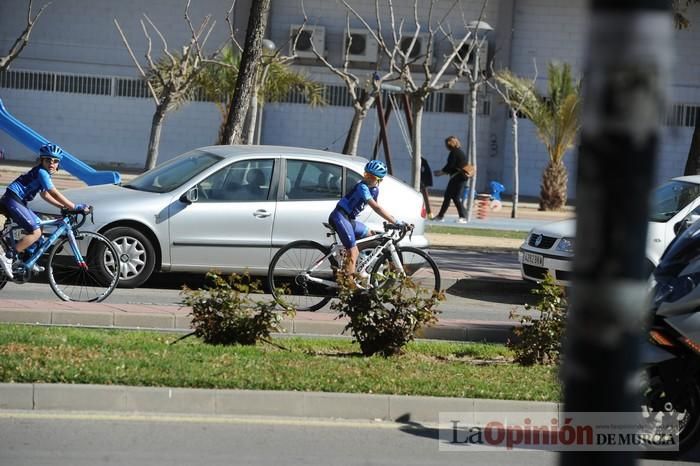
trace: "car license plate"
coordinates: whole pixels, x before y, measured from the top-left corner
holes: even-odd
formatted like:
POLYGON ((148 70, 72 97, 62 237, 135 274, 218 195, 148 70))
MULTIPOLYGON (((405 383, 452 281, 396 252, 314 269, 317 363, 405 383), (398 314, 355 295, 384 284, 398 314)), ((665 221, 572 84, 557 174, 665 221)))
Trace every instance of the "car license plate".
POLYGON ((522 258, 523 263, 536 266, 543 267, 544 263, 544 259, 542 255, 527 252, 523 252, 523 260, 522 258))

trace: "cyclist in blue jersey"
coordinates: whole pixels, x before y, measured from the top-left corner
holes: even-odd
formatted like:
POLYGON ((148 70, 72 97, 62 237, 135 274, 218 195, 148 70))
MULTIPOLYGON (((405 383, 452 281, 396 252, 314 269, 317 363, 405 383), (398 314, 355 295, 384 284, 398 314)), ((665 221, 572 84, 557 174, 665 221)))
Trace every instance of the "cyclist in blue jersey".
MULTIPOLYGON (((16 244, 15 251, 18 257, 41 237, 41 232, 38 216, 26 204, 38 194, 47 202, 59 208, 65 208, 73 210, 85 210, 87 206, 80 204, 76 205, 57 190, 52 181, 51 176, 57 172, 60 162, 63 157, 63 151, 58 145, 48 143, 42 146, 39 151, 39 164, 24 174, 15 179, 7 188, 4 194, 0 199, 0 203, 9 216, 27 233, 16 244)), ((12 277, 13 251, 5 251, 3 245, 0 243, 0 263, 7 277, 12 277)), ((42 269, 35 265, 34 272, 38 272, 42 269)))
POLYGON ((379 205, 377 201, 379 192, 378 185, 387 173, 387 168, 383 161, 373 160, 365 165, 364 177, 339 201, 329 217, 329 222, 335 229, 342 243, 348 252, 345 267, 348 274, 354 273, 359 250, 356 244, 356 240, 369 235, 369 228, 355 219, 364 209, 368 205, 378 214, 390 223, 397 223, 395 218, 379 205))

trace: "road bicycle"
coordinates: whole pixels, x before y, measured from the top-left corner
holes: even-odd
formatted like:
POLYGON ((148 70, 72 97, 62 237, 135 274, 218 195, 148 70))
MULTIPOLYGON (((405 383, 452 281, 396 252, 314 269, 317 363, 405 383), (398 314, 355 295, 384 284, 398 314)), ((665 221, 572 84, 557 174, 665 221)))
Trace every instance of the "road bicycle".
MULTIPOLYGON (((314 241, 302 240, 292 242, 281 248, 275 255, 270 263, 268 271, 268 281, 274 298, 281 306, 295 309, 299 311, 315 311, 327 304, 336 294, 339 286, 336 280, 336 274, 342 268, 346 250, 338 241, 336 233, 332 226, 327 223, 322 223, 329 231, 326 236, 333 237, 333 242, 329 247, 314 241)), ((421 288, 440 291, 440 275, 436 263, 425 251, 411 246, 399 246, 398 244, 408 233, 413 231, 413 225, 384 223, 384 232, 371 235, 356 241, 360 252, 356 267, 356 276, 367 278, 366 282, 359 285, 365 287, 385 285, 388 271, 408 276, 421 288)))
MULTIPOLYGON (((42 235, 25 261, 16 258, 13 264, 13 277, 7 277, 4 270, 0 267, 0 290, 10 281, 20 284, 26 283, 36 274, 34 265, 45 262, 49 285, 55 294, 64 301, 101 302, 109 296, 118 284, 120 267, 120 257, 112 242, 104 236, 98 233, 79 230, 89 216, 92 220, 92 206, 87 211, 62 209, 60 216, 47 220, 41 220, 42 235), (44 262, 43 256, 48 251, 48 257, 44 262)), ((21 227, 8 217, 0 234, 0 240, 5 251, 15 251, 15 245, 24 233, 21 227)))

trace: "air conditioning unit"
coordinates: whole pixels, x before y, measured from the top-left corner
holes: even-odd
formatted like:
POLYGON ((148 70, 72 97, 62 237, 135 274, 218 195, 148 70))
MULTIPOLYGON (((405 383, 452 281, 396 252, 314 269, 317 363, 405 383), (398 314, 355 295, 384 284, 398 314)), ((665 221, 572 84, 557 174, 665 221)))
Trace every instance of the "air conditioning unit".
MULTIPOLYGON (((411 50, 407 57, 408 60, 413 64, 417 64, 421 65, 426 61, 430 64, 432 64, 432 55, 427 57, 427 48, 430 36, 429 34, 423 34, 419 33, 411 50)), ((407 34, 400 39, 399 47, 403 52, 407 52, 414 38, 414 34, 407 34)))
MULTIPOLYGON (((458 57, 455 57, 455 61, 459 64, 461 61, 466 59, 466 64, 470 70, 474 69, 476 53, 472 49, 472 53, 469 53, 469 48, 473 44, 469 41, 462 45, 462 46, 458 52, 458 57)), ((479 70, 483 71, 488 69, 490 65, 488 61, 488 41, 483 41, 478 51, 479 70)))
MULTIPOLYGON (((343 54, 347 51, 347 57, 350 62, 369 62, 373 63, 377 61, 378 55, 378 44, 372 35, 368 30, 360 28, 348 28, 344 37, 344 43, 343 54)), ((344 54, 342 59, 346 58, 344 54)))
POLYGON ((318 53, 323 56, 325 55, 325 27, 321 26, 299 25, 290 25, 290 55, 296 54, 299 58, 316 58, 313 49, 315 48, 318 53), (295 48, 294 39, 301 28, 302 30, 296 42, 296 50, 295 48))

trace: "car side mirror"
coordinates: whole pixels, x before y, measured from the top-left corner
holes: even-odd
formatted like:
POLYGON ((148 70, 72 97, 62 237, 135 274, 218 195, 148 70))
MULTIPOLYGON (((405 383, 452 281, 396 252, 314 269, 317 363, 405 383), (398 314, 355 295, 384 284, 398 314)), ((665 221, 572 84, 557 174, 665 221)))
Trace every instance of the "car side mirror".
POLYGON ((193 203, 198 201, 198 188, 194 187, 182 195, 179 199, 182 202, 189 205, 193 203))
POLYGON ((679 235, 688 228, 692 223, 688 217, 686 217, 674 225, 673 230, 677 237, 679 235))

